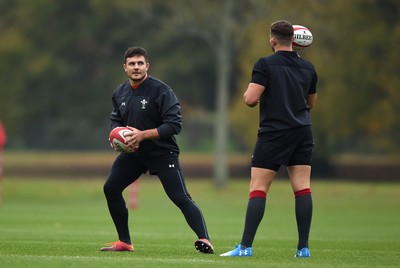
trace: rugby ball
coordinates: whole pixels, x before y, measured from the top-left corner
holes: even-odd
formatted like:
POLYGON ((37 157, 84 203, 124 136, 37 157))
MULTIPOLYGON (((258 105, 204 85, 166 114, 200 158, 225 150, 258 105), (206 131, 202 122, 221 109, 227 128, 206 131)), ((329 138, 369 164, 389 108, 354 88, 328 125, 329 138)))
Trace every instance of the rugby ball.
POLYGON ((313 41, 313 36, 309 29, 303 26, 299 25, 293 25, 294 35, 294 39, 292 44, 293 48, 298 50, 302 48, 305 48, 311 45, 313 41))
POLYGON ((109 142, 111 146, 115 151, 119 152, 130 153, 135 152, 138 148, 138 146, 134 148, 126 146, 126 136, 130 136, 128 134, 134 132, 130 129, 126 127, 117 127, 113 129, 112 129, 109 136, 109 142))

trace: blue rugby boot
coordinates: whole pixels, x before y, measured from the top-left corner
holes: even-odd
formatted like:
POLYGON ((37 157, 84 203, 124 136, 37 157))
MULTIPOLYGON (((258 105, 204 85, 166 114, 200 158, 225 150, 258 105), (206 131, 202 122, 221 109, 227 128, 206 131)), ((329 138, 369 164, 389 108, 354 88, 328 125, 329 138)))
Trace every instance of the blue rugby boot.
POLYGON ((311 257, 310 251, 309 248, 303 247, 305 248, 300 249, 302 250, 297 250, 296 255, 293 257, 300 258, 306 258, 311 257))
POLYGON ((242 244, 237 244, 234 249, 225 253, 221 254, 220 255, 220 256, 229 257, 251 257, 252 255, 252 247, 246 247, 240 245, 242 244))

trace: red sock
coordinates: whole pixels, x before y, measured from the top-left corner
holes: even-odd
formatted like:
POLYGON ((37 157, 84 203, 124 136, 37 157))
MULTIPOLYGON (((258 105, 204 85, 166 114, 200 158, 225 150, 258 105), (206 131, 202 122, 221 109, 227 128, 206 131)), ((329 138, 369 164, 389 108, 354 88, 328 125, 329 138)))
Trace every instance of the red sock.
POLYGON ((259 197, 257 198, 262 198, 266 199, 266 193, 264 191, 256 190, 251 192, 250 191, 250 195, 249 199, 255 198, 259 197))
POLYGON ((311 192, 310 188, 306 188, 295 192, 294 195, 295 193, 295 198, 299 197, 304 195, 311 194, 311 192))

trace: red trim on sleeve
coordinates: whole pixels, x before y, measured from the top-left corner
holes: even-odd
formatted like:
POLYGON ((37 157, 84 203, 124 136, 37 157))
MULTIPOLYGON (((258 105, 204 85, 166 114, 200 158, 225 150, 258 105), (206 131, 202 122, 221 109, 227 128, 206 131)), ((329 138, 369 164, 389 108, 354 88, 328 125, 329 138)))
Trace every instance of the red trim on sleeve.
POLYGON ((307 188, 300 190, 294 193, 296 198, 304 195, 311 194, 311 192, 310 188, 307 188))
POLYGON ((266 193, 264 191, 256 190, 251 192, 250 191, 250 195, 249 199, 256 198, 262 198, 266 199, 266 193))

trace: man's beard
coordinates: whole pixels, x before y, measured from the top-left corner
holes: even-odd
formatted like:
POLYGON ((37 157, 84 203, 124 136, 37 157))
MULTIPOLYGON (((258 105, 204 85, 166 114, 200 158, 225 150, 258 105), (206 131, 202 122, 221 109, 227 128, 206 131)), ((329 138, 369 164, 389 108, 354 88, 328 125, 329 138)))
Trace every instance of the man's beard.
POLYGON ((143 80, 146 76, 147 75, 142 75, 144 76, 140 76, 139 78, 133 78, 131 75, 130 79, 135 82, 139 82, 143 80))

